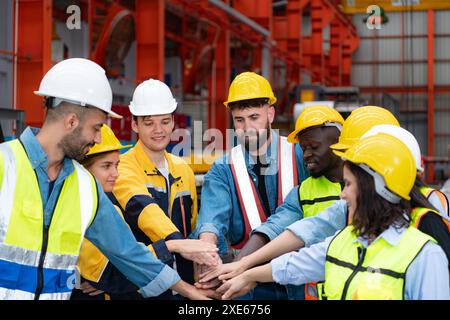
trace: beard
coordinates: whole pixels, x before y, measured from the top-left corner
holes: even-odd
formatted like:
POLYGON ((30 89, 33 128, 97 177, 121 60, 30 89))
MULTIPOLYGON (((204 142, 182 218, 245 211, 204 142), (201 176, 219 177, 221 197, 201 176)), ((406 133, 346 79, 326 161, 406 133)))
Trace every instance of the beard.
POLYGON ((82 127, 78 127, 71 133, 62 138, 58 145, 61 149, 66 157, 73 159, 80 162, 86 158, 86 152, 84 151, 87 147, 91 147, 95 145, 95 142, 90 142, 82 137, 82 127))
POLYGON ((254 131, 248 132, 244 132, 239 138, 239 139, 244 145, 245 149, 249 152, 255 152, 259 150, 263 146, 264 146, 269 139, 271 135, 270 124, 268 120, 265 129, 263 129, 259 131, 253 132, 254 131))

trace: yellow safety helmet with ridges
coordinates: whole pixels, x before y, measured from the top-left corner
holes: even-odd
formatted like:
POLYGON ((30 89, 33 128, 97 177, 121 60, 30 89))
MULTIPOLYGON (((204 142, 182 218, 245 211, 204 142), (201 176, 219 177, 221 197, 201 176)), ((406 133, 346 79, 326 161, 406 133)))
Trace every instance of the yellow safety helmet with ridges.
POLYGON ((354 110, 344 122, 339 139, 338 143, 331 145, 330 148, 338 150, 345 150, 360 140, 361 137, 370 129, 375 125, 386 124, 400 126, 399 122, 391 112, 381 107, 375 106, 364 106, 354 110))
POLYGON ((101 143, 99 144, 95 144, 90 150, 87 154, 87 156, 88 156, 105 152, 113 151, 131 147, 133 145, 122 145, 115 135, 111 128, 109 128, 105 123, 101 128, 101 143))
POLYGON ((224 104, 227 108, 229 103, 246 100, 255 99, 267 98, 269 100, 269 104, 271 105, 275 104, 277 100, 273 92, 270 84, 267 79, 253 72, 243 72, 235 77, 230 86, 228 96, 228 100, 224 104))
POLYGON ((410 201, 410 193, 416 178, 416 169, 414 157, 406 145, 400 140, 392 136, 385 133, 380 133, 360 140, 345 151, 332 150, 334 153, 344 159, 357 165, 374 177, 376 192, 385 199, 393 203, 398 203, 402 198, 410 201))
POLYGON ((304 130, 312 127, 321 126, 334 126, 341 130, 344 120, 342 116, 334 109, 330 107, 322 105, 316 105, 314 106, 309 106, 304 108, 297 119, 294 131, 289 134, 287 138, 288 142, 294 143, 299 142, 298 135, 304 130))

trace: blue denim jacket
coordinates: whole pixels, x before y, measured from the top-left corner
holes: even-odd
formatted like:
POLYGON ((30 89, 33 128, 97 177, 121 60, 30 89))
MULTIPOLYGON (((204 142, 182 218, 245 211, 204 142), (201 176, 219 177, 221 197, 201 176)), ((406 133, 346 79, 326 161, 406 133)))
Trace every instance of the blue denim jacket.
MULTIPOLYGON (((191 235, 192 238, 197 238, 201 233, 208 232, 214 233, 218 238, 218 244, 220 254, 226 254, 228 249, 227 241, 233 244, 239 242, 244 235, 244 223, 236 189, 229 163, 229 153, 223 157, 215 161, 208 172, 205 176, 201 196, 201 205, 196 229, 191 235)), ((278 136, 276 132, 272 130, 272 141, 270 146, 266 155, 267 162, 269 166, 265 176, 266 190, 270 208, 270 213, 273 214, 277 206, 278 179, 277 170, 278 136)), ((298 177, 300 182, 307 178, 309 174, 302 159, 302 151, 298 144, 295 147, 298 177)), ((248 153, 244 153, 247 169, 257 188, 258 182, 257 175, 253 171, 254 164, 249 157, 248 153)))
MULTIPOLYGON (((97 182, 99 194, 97 215, 87 230, 85 236, 104 253, 107 258, 125 275, 140 288, 140 292, 144 297, 157 296, 165 291, 181 279, 178 274, 172 269, 155 258, 145 245, 136 241, 128 226, 116 212, 115 208, 103 191, 101 185, 97 182)), ((75 170, 71 159, 65 157, 63 165, 51 191, 47 172, 48 158, 35 136, 40 130, 28 127, 19 138, 24 146, 31 164, 37 175, 44 209, 44 224, 48 226, 51 221, 53 208, 65 179, 75 170)))

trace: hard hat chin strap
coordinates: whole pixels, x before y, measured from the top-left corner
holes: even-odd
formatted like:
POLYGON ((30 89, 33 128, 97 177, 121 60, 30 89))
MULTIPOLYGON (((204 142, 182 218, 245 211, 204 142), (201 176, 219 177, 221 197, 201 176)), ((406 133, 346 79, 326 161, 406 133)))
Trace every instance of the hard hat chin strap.
POLYGON ((46 102, 46 106, 49 108, 54 108, 59 106, 62 102, 66 102, 77 105, 82 106, 87 106, 86 103, 72 100, 68 99, 64 99, 55 97, 47 97, 46 102))
POLYGON ((357 164, 359 167, 369 174, 374 178, 374 182, 376 193, 383 198, 391 203, 396 204, 400 203, 401 199, 402 198, 396 195, 387 188, 384 178, 378 173, 370 168, 370 167, 364 164, 357 164))

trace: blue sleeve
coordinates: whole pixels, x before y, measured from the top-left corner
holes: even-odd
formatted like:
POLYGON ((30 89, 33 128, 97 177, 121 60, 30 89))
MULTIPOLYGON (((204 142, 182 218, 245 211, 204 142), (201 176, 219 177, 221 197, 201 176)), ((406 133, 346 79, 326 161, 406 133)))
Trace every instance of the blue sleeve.
POLYGON ((270 216, 262 225, 252 231, 252 234, 256 232, 265 234, 271 241, 284 231, 286 227, 299 220, 303 218, 303 214, 302 210, 300 206, 298 192, 299 187, 297 186, 290 191, 282 205, 281 205, 276 209, 275 213, 270 216))
POLYGON ((162 261, 164 263, 168 265, 172 265, 174 262, 174 257, 167 247, 165 240, 166 239, 160 239, 152 244, 152 246, 158 259, 162 261))
POLYGON ((405 300, 450 300, 450 287, 448 267, 448 261, 442 249, 437 244, 429 242, 424 246, 422 250, 413 261, 406 272, 405 287, 405 300))
POLYGON ((299 184, 304 180, 310 176, 309 172, 303 160, 303 152, 301 148, 299 143, 296 143, 294 149, 295 149, 297 165, 298 179, 299 184))
POLYGON ((311 282, 323 281, 325 278, 325 266, 327 249, 334 236, 330 236, 322 242, 315 244, 308 248, 303 248, 296 252, 287 253, 271 261, 272 271, 272 275, 275 282, 284 285, 290 284, 295 285, 299 285, 311 282))
POLYGON ((345 200, 337 200, 329 207, 315 216, 302 219, 294 223, 286 228, 291 231, 304 242, 306 247, 308 247, 314 244, 322 241, 326 238, 334 234, 345 227, 347 222, 347 206, 345 200))
POLYGON ((179 276, 175 271, 158 260, 144 244, 137 242, 129 227, 121 217, 116 213, 116 209, 104 193, 100 185, 97 183, 99 193, 98 210, 95 218, 87 230, 85 236, 89 240, 131 281, 140 288, 140 293, 145 297, 155 296, 159 295, 168 289, 180 280, 179 276))
POLYGON ((191 238, 198 238, 201 233, 208 232, 214 233, 218 239, 217 245, 219 249, 220 254, 226 254, 228 249, 225 236, 228 232, 228 228, 232 213, 231 193, 229 185, 226 179, 226 172, 223 172, 225 165, 220 165, 215 162, 205 176, 202 188, 201 197, 201 205, 198 217, 196 229, 192 233, 191 238))

